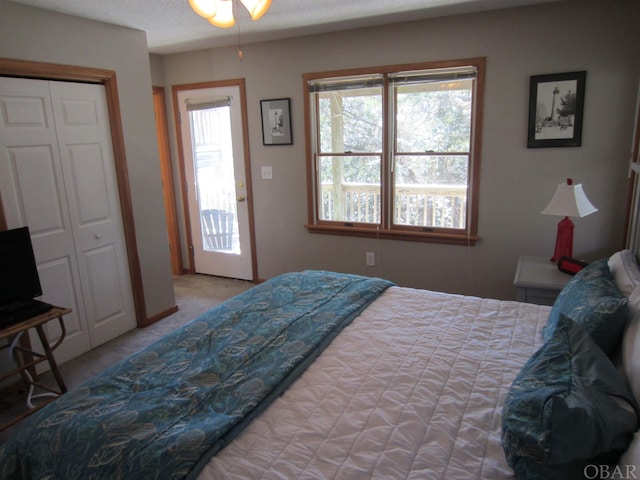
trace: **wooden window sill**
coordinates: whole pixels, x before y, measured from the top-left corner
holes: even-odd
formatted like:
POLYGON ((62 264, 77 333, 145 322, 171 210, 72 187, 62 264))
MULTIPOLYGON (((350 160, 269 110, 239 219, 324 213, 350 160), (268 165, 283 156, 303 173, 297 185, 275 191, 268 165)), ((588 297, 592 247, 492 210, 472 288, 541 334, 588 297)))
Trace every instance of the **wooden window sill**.
POLYGON ((311 233, 347 236, 374 238, 432 243, 472 246, 481 238, 476 235, 430 232, 421 232, 401 230, 384 230, 354 226, 320 225, 308 224, 304 226, 311 233))

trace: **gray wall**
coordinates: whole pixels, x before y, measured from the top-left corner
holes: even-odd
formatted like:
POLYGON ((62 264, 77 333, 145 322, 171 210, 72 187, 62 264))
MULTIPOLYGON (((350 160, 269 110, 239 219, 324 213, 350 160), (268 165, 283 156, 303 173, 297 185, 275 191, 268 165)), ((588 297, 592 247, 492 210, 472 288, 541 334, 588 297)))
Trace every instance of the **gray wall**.
MULTIPOLYGON (((319 268, 387 277, 401 285, 508 299, 516 298, 512 282, 519 255, 552 256, 558 217, 540 215, 558 185, 568 176, 581 183, 592 202, 600 209, 596 214, 576 220, 574 255, 591 259, 609 255, 623 245, 628 181, 627 172, 640 70, 639 28, 640 3, 635 0, 602 1, 570 0, 564 2, 335 33, 244 46, 244 61, 239 61, 236 48, 221 48, 153 58, 154 82, 163 82, 170 98, 171 85, 236 78, 246 78, 259 277, 267 278, 286 271, 319 268), (307 72, 472 57, 487 56, 487 66, 480 192, 479 243, 470 247, 309 234, 306 229, 306 197, 302 74, 307 72), (530 75, 534 75, 587 70, 585 111, 582 148, 526 148, 530 75), (260 99, 291 97, 294 145, 264 148, 261 138, 260 99), (273 180, 260 179, 260 166, 273 166, 273 180), (366 251, 376 252, 377 266, 365 267, 366 251)), ((175 159, 175 128, 170 126, 175 159)))
POLYGON ((116 70, 127 161, 147 315, 151 317, 172 308, 175 303, 169 257, 167 233, 164 214, 152 98, 150 66, 145 33, 138 31, 49 12, 0 0, 0 57, 7 58, 116 70))

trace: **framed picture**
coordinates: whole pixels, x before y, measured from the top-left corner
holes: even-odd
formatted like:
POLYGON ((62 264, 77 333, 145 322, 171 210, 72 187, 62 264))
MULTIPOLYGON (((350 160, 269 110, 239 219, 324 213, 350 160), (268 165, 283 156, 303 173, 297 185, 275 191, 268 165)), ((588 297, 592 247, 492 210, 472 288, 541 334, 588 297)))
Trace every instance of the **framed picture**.
POLYGON ((585 92, 586 71, 577 72, 532 76, 530 82, 529 116, 528 125, 528 148, 549 147, 576 147, 581 145, 582 128, 585 92))
POLYGON ((292 139, 291 121, 290 110, 290 98, 283 98, 281 99, 261 100, 261 111, 262 121, 263 145, 292 145, 292 139))

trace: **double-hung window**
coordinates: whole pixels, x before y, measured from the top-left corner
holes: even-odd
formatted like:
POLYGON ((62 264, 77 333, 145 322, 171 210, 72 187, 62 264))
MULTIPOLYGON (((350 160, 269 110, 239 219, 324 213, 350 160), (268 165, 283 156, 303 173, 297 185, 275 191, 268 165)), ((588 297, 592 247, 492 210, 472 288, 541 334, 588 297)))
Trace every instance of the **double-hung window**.
POLYGON ((313 232, 473 244, 477 238, 477 204, 484 58, 469 60, 324 73, 305 74, 308 175, 309 203, 309 230, 313 232))

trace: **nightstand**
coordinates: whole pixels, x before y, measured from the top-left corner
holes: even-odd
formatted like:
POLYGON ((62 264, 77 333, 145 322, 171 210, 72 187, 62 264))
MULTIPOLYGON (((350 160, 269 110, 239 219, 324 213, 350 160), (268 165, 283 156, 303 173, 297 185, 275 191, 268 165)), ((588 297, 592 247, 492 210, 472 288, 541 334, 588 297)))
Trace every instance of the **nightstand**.
POLYGON ((558 270, 557 265, 546 257, 541 257, 521 256, 519 259, 516 273, 514 281, 517 291, 517 300, 523 302, 532 303, 542 305, 552 305, 562 289, 572 277, 558 270))

